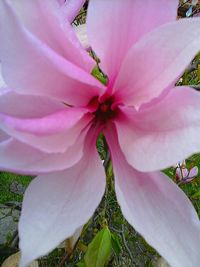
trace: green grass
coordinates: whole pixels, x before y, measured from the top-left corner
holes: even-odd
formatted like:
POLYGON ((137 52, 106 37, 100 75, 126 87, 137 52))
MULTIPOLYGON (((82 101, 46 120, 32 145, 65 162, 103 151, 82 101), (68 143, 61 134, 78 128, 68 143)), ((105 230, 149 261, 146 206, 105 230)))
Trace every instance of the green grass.
POLYGON ((23 196, 15 194, 10 191, 10 185, 14 182, 16 182, 23 185, 23 186, 27 187, 30 182, 31 182, 32 178, 33 177, 27 176, 23 176, 15 174, 10 173, 0 172, 0 204, 5 204, 6 202, 13 201, 17 201, 21 202, 23 197, 23 196))

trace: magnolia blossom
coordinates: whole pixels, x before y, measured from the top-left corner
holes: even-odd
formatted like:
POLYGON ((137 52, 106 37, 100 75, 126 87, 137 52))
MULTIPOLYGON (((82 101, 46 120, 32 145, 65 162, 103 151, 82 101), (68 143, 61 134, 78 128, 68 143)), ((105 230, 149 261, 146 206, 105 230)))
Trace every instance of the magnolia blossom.
MULTIPOLYGON (((24 267, 34 259, 46 254, 71 235, 91 217, 100 202, 105 190, 105 176, 103 167, 96 150, 96 141, 100 131, 104 134, 110 150, 114 169, 116 194, 123 213, 128 222, 167 260, 172 267, 199 267, 200 224, 198 217, 191 203, 181 190, 166 176, 158 171, 184 159, 193 153, 200 151, 200 94, 189 87, 173 87, 184 70, 200 49, 200 22, 199 18, 176 21, 178 1, 172 0, 147 1, 135 0, 90 0, 87 21, 87 27, 90 45, 101 61, 100 67, 109 77, 106 87, 90 74, 96 64, 79 42, 68 17, 57 0, 0 0, 0 58, 2 65, 2 73, 8 88, 0 90, 0 170, 37 175, 28 188, 25 193, 19 226, 20 244, 22 255, 20 266, 24 267)), ((68 14, 75 14, 72 2, 66 10, 68 14)), ((83 1, 75 1, 81 8, 83 1)))
POLYGON ((198 174, 198 167, 196 166, 192 167, 188 169, 186 166, 186 162, 184 161, 182 162, 177 164, 176 169, 176 180, 180 183, 186 183, 190 182, 196 178, 198 174))
POLYGON ((197 177, 198 173, 198 167, 196 166, 190 169, 184 168, 177 168, 176 171, 176 176, 177 180, 183 183, 187 183, 192 181, 193 179, 197 177))

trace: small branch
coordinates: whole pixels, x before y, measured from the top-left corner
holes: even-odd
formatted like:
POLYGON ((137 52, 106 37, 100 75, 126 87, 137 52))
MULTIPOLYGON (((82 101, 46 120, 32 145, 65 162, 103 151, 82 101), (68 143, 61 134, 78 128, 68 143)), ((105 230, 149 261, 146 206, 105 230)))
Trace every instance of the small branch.
POLYGON ((188 0, 187 1, 182 3, 182 4, 179 5, 179 8, 182 7, 190 1, 188 0))
POLYGON ((110 230, 119 234, 122 234, 124 232, 121 230, 119 230, 112 226, 109 226, 109 228, 110 230))
POLYGON ((69 253, 68 255, 67 253, 62 259, 59 265, 57 266, 59 267, 63 267, 65 263, 70 257, 69 253))
POLYGON ((103 164, 104 168, 107 169, 110 159, 110 153, 108 149, 106 156, 106 157, 103 164))
POLYGON ((71 252, 72 253, 66 253, 66 256, 65 254, 58 266, 59 267, 63 267, 64 265, 70 258, 73 254, 73 253, 76 249, 78 245, 80 239, 80 235, 74 246, 71 252))

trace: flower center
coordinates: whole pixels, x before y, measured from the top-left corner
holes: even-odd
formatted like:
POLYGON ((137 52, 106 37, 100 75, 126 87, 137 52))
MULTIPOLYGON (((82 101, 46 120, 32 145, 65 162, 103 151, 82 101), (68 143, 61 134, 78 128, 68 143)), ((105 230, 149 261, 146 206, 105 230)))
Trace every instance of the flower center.
POLYGON ((95 120, 99 122, 104 123, 111 119, 112 119, 116 116, 118 111, 117 107, 114 107, 114 101, 113 97, 109 97, 102 101, 100 101, 96 98, 91 101, 93 103, 95 103, 95 111, 93 113, 94 117, 95 115, 95 120))

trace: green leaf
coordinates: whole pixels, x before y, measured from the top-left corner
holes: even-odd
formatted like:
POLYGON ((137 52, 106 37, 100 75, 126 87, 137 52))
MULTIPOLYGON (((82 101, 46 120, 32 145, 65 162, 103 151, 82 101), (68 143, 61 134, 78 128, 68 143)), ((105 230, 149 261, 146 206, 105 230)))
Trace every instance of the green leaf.
POLYGON ((109 229, 106 227, 103 229, 97 234, 89 245, 84 258, 85 262, 85 267, 104 267, 108 260, 111 254, 111 235, 109 229))
POLYGON ((105 76, 101 73, 99 68, 97 64, 93 69, 91 75, 92 73, 92 76, 96 77, 102 84, 106 85, 107 83, 107 77, 105 76))
POLYGON ((122 249, 119 239, 119 238, 116 234, 112 233, 111 235, 111 239, 112 247, 114 251, 117 255, 119 255, 122 249))
POLYGON ((162 171, 162 172, 168 176, 168 177, 173 178, 174 176, 174 168, 168 168, 162 171))

